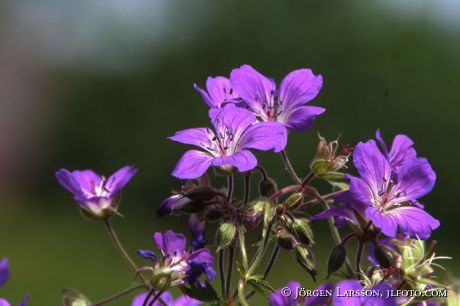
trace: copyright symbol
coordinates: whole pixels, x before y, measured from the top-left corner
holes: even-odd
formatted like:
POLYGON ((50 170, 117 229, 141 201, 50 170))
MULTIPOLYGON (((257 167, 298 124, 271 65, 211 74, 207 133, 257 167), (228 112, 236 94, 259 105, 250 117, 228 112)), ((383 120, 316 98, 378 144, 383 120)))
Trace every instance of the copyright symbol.
POLYGON ((292 291, 289 287, 285 287, 281 289, 281 292, 282 296, 289 297, 292 295, 292 291))

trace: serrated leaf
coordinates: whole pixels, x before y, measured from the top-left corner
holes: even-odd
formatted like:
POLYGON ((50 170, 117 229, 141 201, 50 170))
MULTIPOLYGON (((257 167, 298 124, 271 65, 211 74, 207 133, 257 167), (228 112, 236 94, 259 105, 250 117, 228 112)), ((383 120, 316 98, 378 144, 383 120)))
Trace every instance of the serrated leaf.
POLYGON ((205 281, 205 286, 203 287, 200 285, 190 285, 189 287, 183 286, 179 286, 179 287, 182 292, 190 297, 200 301, 207 302, 215 301, 219 299, 217 294, 215 290, 212 286, 208 281, 205 281))
POLYGON ((247 281, 254 289, 256 291, 264 295, 267 295, 271 293, 274 293, 275 291, 266 280, 263 279, 263 276, 258 275, 254 275, 250 277, 249 277, 247 281))

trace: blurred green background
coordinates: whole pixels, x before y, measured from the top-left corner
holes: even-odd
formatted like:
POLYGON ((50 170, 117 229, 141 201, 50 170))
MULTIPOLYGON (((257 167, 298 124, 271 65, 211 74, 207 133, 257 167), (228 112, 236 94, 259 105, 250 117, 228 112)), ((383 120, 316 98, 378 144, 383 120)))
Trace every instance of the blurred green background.
MULTIPOLYGON (((342 133, 342 141, 352 144, 372 137, 379 127, 388 143, 396 133, 407 133, 415 142, 419 155, 428 157, 438 176, 436 187, 423 201, 427 210, 442 222, 432 238, 440 240, 437 253, 454 257, 454 261, 444 262, 451 276, 460 275, 458 233, 459 200, 456 195, 460 181, 458 132, 460 60, 460 4, 448 0, 428 1, 415 0, 399 1, 149 1, 145 0, 45 1, 1 1, 0 6, 0 255, 10 257, 12 277, 0 293, 16 304, 25 292, 31 292, 30 305, 59 305, 61 288, 76 287, 94 301, 126 287, 131 279, 131 273, 108 239, 102 225, 83 220, 71 198, 54 180, 54 171, 62 167, 72 169, 91 168, 107 175, 126 164, 135 164, 140 171, 125 190, 121 211, 127 218, 114 218, 115 227, 130 253, 134 255, 136 249, 152 247, 152 232, 167 229, 185 230, 186 218, 157 218, 155 212, 160 202, 179 183, 169 175, 186 146, 170 142, 165 138, 180 129, 207 125, 207 108, 192 87, 194 81, 203 86, 208 75, 227 75, 231 69, 245 63, 278 80, 294 68, 309 67, 324 77, 324 86, 319 96, 310 104, 327 107, 310 132, 290 135, 288 151, 296 169, 305 174, 317 142, 316 131, 330 139, 342 133)), ((277 288, 293 278, 308 287, 314 286, 308 277, 284 251, 270 279, 277 288)), ((332 245, 325 223, 314 226, 317 238, 316 253, 320 269, 324 269, 327 253, 332 245)), ((279 155, 259 154, 260 160, 281 185, 289 183, 289 177, 284 173, 279 155)), ((130 296, 112 305, 130 305, 130 296)), ((263 298, 259 297, 252 303, 263 306, 263 298)))

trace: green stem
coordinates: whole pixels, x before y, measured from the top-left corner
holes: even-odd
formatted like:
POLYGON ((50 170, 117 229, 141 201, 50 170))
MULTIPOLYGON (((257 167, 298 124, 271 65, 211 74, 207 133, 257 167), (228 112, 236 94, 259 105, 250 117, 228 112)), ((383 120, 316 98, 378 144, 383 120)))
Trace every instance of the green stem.
POLYGON ((226 298, 228 298, 228 296, 230 293, 231 287, 231 283, 233 271, 233 267, 235 251, 235 247, 233 245, 229 247, 229 254, 228 263, 227 274, 226 285, 226 289, 225 291, 227 295, 226 298))
POLYGON ((301 179, 300 178, 295 171, 289 159, 285 150, 282 150, 281 153, 282 158, 285 166, 285 168, 290 175, 292 179, 295 183, 299 184, 301 183, 301 179))
POLYGON ((269 223, 266 230, 264 239, 262 244, 256 252, 253 261, 246 274, 247 277, 251 276, 253 273, 257 268, 261 262, 265 253, 269 240, 271 232, 271 229, 275 219, 274 217, 269 223))
MULTIPOLYGON (((335 245, 338 245, 342 243, 342 240, 340 234, 338 230, 335 226, 333 217, 329 217, 328 220, 329 227, 335 243, 335 245)), ((330 207, 326 200, 322 197, 316 189, 312 188, 315 198, 319 201, 322 206, 323 210, 325 211, 330 209, 330 207)), ((351 277, 353 274, 353 270, 350 263, 350 262, 347 256, 345 264, 350 275, 351 277)))
MULTIPOLYGON (((106 228, 108 233, 111 238, 112 241, 122 257, 126 260, 128 264, 135 273, 137 273, 139 269, 124 248, 115 231, 109 220, 110 219, 105 219, 104 222, 106 228)), ((141 279, 145 284, 145 280, 142 274, 139 274, 141 279)))
POLYGON ((221 288, 221 293, 223 297, 226 297, 225 286, 225 281, 224 262, 224 253, 222 249, 221 248, 218 252, 218 257, 219 273, 221 288))
MULTIPOLYGON (((278 256, 280 249, 281 248, 277 245, 276 245, 273 250, 272 254, 268 263, 264 271, 263 278, 264 279, 266 279, 272 268, 278 256)), ((249 300, 255 293, 254 289, 253 291, 252 289, 251 292, 246 295, 246 299, 249 300)))
POLYGON ((238 228, 238 236, 241 254, 242 260, 242 264, 245 271, 248 269, 248 260, 245 242, 245 236, 244 229, 239 227, 238 228))
POLYGON ((244 288, 245 286, 245 282, 244 280, 240 280, 238 287, 238 293, 239 301, 242 306, 249 306, 249 305, 246 300, 245 296, 245 292, 244 288))
POLYGON ((94 306, 99 306, 104 305, 116 300, 121 297, 132 292, 136 290, 144 287, 143 285, 139 284, 127 288, 111 296, 101 300, 91 305, 94 306))

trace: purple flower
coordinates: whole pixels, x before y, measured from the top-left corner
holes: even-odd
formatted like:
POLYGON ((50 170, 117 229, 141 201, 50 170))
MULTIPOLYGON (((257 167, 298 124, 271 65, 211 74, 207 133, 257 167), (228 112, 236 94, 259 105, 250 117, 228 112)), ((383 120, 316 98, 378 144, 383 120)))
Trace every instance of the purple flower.
POLYGON ((8 280, 10 273, 10 272, 8 260, 6 257, 0 260, 0 287, 2 287, 4 283, 8 280))
POLYGON ((91 170, 78 170, 71 172, 66 169, 60 169, 55 174, 58 181, 62 186, 73 194, 75 199, 80 205, 81 209, 92 217, 104 219, 112 214, 117 208, 114 198, 118 196, 126 184, 130 181, 137 171, 133 166, 125 166, 113 174, 107 179, 97 174, 91 170))
POLYGON ((206 245, 207 241, 205 238, 205 223, 204 221, 199 219, 197 215, 198 214, 191 214, 188 223, 188 227, 192 235, 192 237, 191 244, 194 249, 198 249, 202 248, 206 245))
MULTIPOLYGON (((199 301, 191 298, 185 295, 178 296, 175 300, 170 293, 166 291, 166 292, 162 293, 160 297, 165 304, 169 306, 197 306, 203 304, 199 301)), ((147 297, 148 293, 143 293, 136 296, 133 300, 131 306, 143 306, 144 302, 147 297)), ((151 306, 162 306, 163 304, 158 300, 151 306)), ((155 295, 154 293, 148 300, 147 305, 154 299, 155 295)))
POLYGON ((276 89, 276 85, 273 79, 267 78, 248 65, 244 65, 239 68, 233 70, 230 77, 231 85, 235 90, 239 97, 243 99, 251 110, 263 121, 276 121, 282 123, 288 128, 295 131, 303 131, 309 129, 313 124, 316 117, 324 112, 324 108, 312 106, 304 106, 304 104, 315 98, 319 92, 322 86, 322 77, 319 75, 315 76, 310 69, 301 69, 293 71, 286 76, 281 82, 279 90, 276 89))
MULTIPOLYGON (((313 217, 312 220, 324 219, 332 216, 336 217, 336 225, 340 226, 347 223, 357 227, 359 223, 354 212, 361 214, 364 219, 370 221, 388 237, 396 238, 398 230, 405 235, 413 238, 428 239, 434 229, 439 228, 439 222, 422 209, 422 205, 417 200, 431 191, 435 183, 436 176, 426 158, 410 158, 413 153, 403 154, 407 157, 393 159, 393 161, 400 160, 395 165, 397 170, 390 165, 390 160, 379 150, 374 140, 364 143, 359 143, 353 154, 353 162, 361 177, 347 176, 350 181, 350 187, 348 191, 336 197, 334 201, 345 204, 334 208, 313 217)), ((386 156, 399 156, 395 153, 394 155, 389 154, 386 156)), ((392 151, 398 147, 393 145, 392 151)))
MULTIPOLYGON (((18 306, 26 306, 27 304, 27 302, 29 298, 29 293, 28 295, 27 293, 21 302, 18 306)), ((0 298, 0 306, 11 306, 11 305, 6 299, 0 298)))
MULTIPOLYGON (((8 279, 10 274, 8 259, 6 257, 0 260, 0 287, 2 287, 8 279)), ((0 306, 10 306, 10 304, 6 299, 0 298, 0 306)), ((26 306, 27 301, 29 297, 29 294, 26 294, 23 300, 19 305, 20 306, 26 306)))
POLYGON ((350 180, 350 188, 345 197, 349 198, 351 203, 364 212, 365 216, 388 237, 396 237, 398 229, 406 236, 427 239, 433 230, 439 227, 439 222, 414 203, 418 203, 417 199, 429 193, 433 188, 436 178, 435 174, 427 160, 423 158, 406 159, 400 166, 396 174, 392 169, 389 162, 379 150, 375 142, 371 140, 365 143, 359 143, 353 154, 353 161, 361 177, 347 176, 350 180))
POLYGON ((206 84, 207 91, 201 89, 198 85, 194 84, 194 88, 202 95, 203 99, 208 105, 211 108, 220 108, 226 103, 232 103, 239 100, 239 98, 231 86, 230 80, 226 78, 221 76, 214 77, 208 77, 206 84))
POLYGON ((270 295, 269 300, 269 305, 272 306, 297 306, 298 304, 297 295, 296 293, 301 286, 298 282, 291 281, 284 286, 283 289, 279 289, 274 293, 270 295), (289 290, 288 291, 292 294, 286 294, 283 290, 285 288, 289 288, 289 290))
POLYGON ((299 305, 312 306, 326 305, 331 296, 326 293, 333 290, 333 285, 330 283, 326 283, 321 285, 316 288, 314 292, 321 293, 316 296, 314 294, 307 296, 302 303, 302 299, 306 296, 299 295, 301 294, 301 287, 300 283, 296 282, 289 282, 281 289, 276 290, 276 292, 270 295, 269 300, 269 306, 295 306, 299 305))
POLYGON ((184 235, 176 233, 168 229, 164 234, 157 232, 154 236, 155 243, 157 247, 161 252, 162 256, 158 257, 151 251, 143 250, 139 250, 138 254, 146 259, 151 260, 154 264, 153 269, 154 273, 171 274, 171 285, 195 284, 199 284, 201 275, 204 274, 208 280, 213 280, 216 274, 213 268, 214 259, 208 249, 202 249, 190 251, 186 251, 186 240, 184 235))
POLYGON ((169 215, 171 215, 174 211, 179 209, 183 207, 185 204, 190 203, 191 199, 187 198, 180 194, 176 194, 167 198, 160 203, 160 207, 157 211, 157 216, 159 217, 163 217, 169 215))
POLYGON ((335 306, 378 306, 397 305, 396 298, 394 297, 388 296, 388 291, 392 290, 391 286, 384 282, 380 282, 369 289, 370 291, 375 290, 375 292, 381 294, 382 296, 373 295, 369 293, 370 296, 363 296, 365 292, 362 291, 365 289, 361 283, 356 280, 344 280, 337 283, 334 291, 333 302, 332 304, 335 306), (356 292, 357 293, 364 293, 360 296, 356 296, 356 292), (350 296, 350 292, 351 295, 355 294, 355 296, 350 296))
POLYGON ((278 152, 285 148, 287 140, 287 135, 285 129, 281 124, 274 122, 267 122, 257 123, 256 117, 251 113, 245 109, 239 108, 232 104, 228 104, 220 109, 211 109, 209 113, 214 129, 206 128, 196 128, 180 131, 170 138, 171 140, 200 147, 204 151, 192 150, 187 151, 178 162, 172 174, 174 176, 181 179, 192 179, 197 178, 204 174, 210 166, 219 167, 236 167, 241 173, 253 169, 257 164, 257 158, 247 149, 255 149, 264 151, 271 150, 278 152))
POLYGON ((396 135, 393 140, 392 145, 390 151, 388 151, 387 147, 380 134, 380 130, 377 130, 376 134, 376 138, 382 150, 383 155, 387 158, 391 168, 395 170, 405 161, 416 157, 416 152, 413 146, 413 142, 408 136, 404 135, 396 135))

